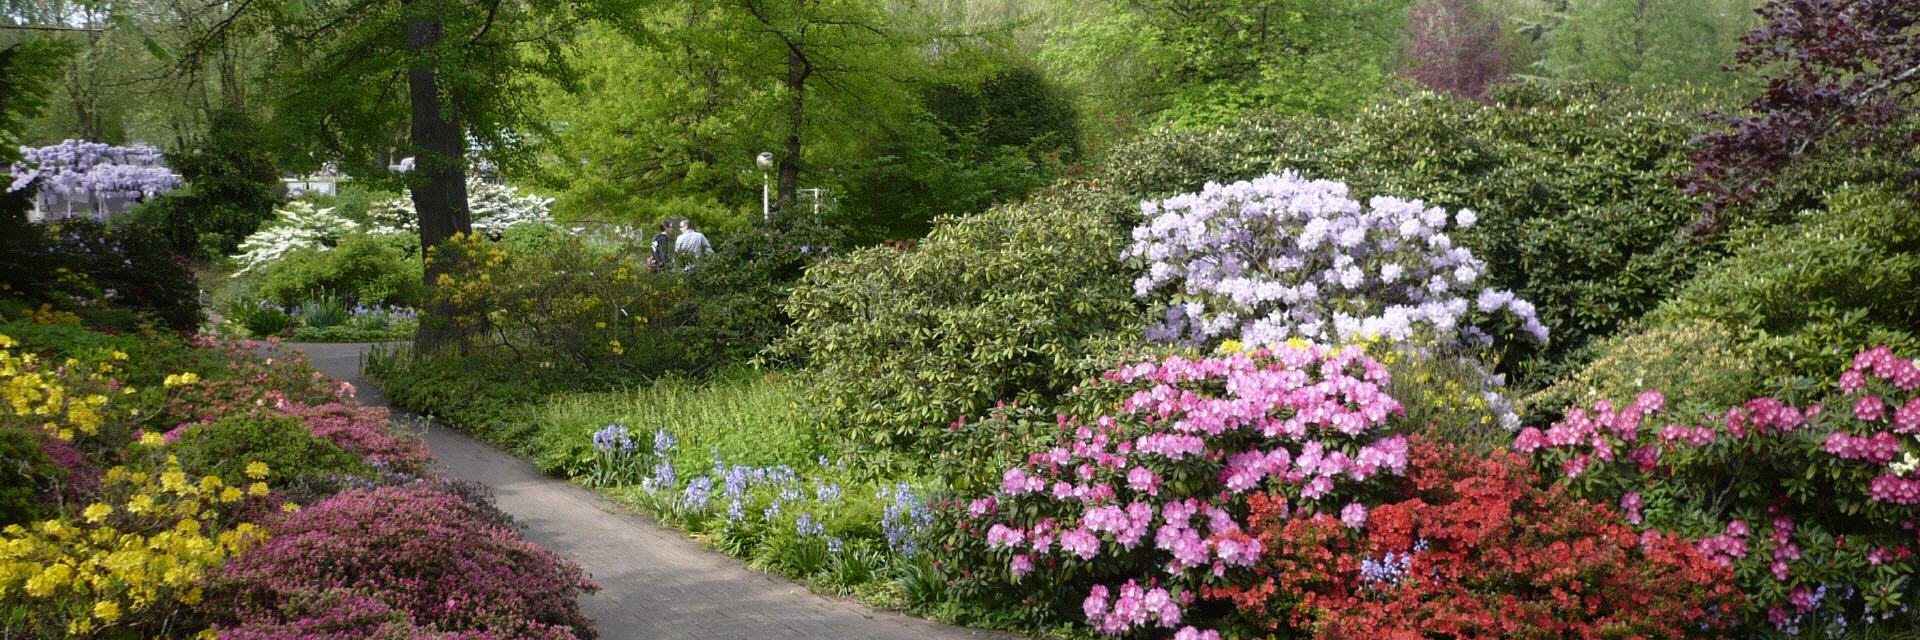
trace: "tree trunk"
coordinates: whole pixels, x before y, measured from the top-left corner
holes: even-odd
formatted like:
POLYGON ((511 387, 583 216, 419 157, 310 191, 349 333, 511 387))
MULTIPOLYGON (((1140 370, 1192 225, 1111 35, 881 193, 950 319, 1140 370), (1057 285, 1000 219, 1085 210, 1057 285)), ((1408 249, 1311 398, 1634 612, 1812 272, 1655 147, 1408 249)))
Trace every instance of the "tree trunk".
POLYGON ((810 64, 798 50, 790 45, 786 83, 790 96, 788 119, 789 127, 785 153, 778 164, 777 189, 777 211, 783 216, 795 210, 793 206, 797 198, 799 173, 801 168, 806 82, 812 71, 810 64))
MULTIPOLYGON (((414 58, 408 71, 411 124, 410 139, 416 165, 408 181, 419 222, 423 255, 456 234, 471 233, 464 165, 465 136, 455 107, 442 102, 433 63, 423 54, 444 40, 444 27, 436 3, 425 0, 402 0, 408 12, 404 47, 414 58)), ((459 265, 442 260, 428 262, 424 272, 424 283, 428 296, 416 338, 416 349, 424 353, 452 346, 464 347, 469 333, 451 322, 452 310, 446 303, 434 302, 437 282, 442 275, 458 277, 459 265)))

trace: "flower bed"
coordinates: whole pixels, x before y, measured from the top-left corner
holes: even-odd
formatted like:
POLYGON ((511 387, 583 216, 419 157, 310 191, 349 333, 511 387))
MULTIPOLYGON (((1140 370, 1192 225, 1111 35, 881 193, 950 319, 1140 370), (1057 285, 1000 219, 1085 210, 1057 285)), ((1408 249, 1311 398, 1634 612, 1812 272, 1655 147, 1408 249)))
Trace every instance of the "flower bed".
POLYGON ((28 483, 62 489, 39 492, 30 519, 0 523, 0 637, 140 637, 277 638, 451 637, 592 638, 592 623, 580 614, 575 598, 593 587, 575 566, 520 537, 478 490, 439 478, 423 445, 389 431, 387 410, 353 404, 351 386, 330 382, 295 357, 270 359, 253 354, 256 345, 148 336, 140 358, 108 346, 67 353, 54 343, 21 343, 0 334, 0 431, 40 442, 47 462, 28 483))

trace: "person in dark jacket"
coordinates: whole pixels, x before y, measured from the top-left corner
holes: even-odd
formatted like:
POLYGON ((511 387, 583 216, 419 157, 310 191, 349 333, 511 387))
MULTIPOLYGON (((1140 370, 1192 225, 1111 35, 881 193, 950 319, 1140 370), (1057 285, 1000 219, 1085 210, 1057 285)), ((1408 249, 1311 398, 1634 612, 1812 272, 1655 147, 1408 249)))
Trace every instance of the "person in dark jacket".
POLYGON ((647 261, 648 267, 652 269, 663 269, 669 264, 673 243, 669 234, 671 227, 670 221, 662 221, 659 225, 659 231, 651 243, 651 255, 647 261))

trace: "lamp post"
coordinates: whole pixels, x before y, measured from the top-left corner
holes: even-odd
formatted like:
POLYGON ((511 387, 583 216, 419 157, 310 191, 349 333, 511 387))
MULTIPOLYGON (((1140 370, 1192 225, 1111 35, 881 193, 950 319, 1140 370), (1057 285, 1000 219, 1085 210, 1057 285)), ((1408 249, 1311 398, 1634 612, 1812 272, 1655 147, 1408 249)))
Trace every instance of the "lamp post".
POLYGON ((762 197, 763 219, 770 220, 769 172, 774 166, 774 155, 770 152, 761 152, 756 157, 755 162, 762 172, 763 180, 762 197))

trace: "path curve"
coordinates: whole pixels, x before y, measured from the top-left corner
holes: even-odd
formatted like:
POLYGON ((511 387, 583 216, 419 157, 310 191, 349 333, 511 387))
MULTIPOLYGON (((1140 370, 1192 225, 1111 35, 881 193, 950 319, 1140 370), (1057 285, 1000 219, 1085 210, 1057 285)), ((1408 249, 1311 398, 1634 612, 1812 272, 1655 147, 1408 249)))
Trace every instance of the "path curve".
MULTIPOLYGON (((638 516, 578 486, 543 475, 529 463, 440 424, 428 423, 425 438, 439 464, 454 478, 482 483, 491 488, 500 507, 525 525, 525 536, 580 564, 603 589, 582 599, 582 609, 597 621, 600 637, 606 640, 707 639, 720 640, 830 639, 837 640, 925 640, 1009 638, 1013 636, 943 625, 897 613, 879 611, 848 599, 818 595, 780 576, 748 570, 741 561, 704 548, 675 531, 638 516)), ((318 371, 356 386, 360 403, 391 406, 385 394, 362 374, 362 361, 369 344, 286 344, 282 346, 304 351, 318 371)))

